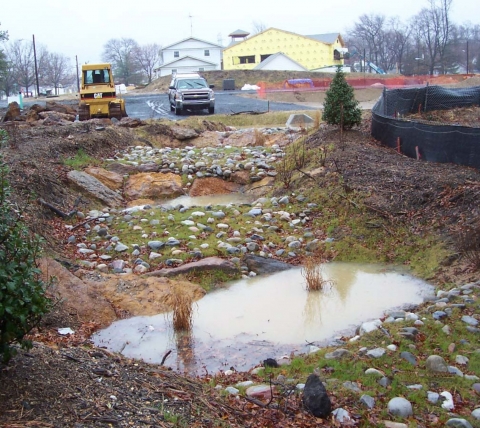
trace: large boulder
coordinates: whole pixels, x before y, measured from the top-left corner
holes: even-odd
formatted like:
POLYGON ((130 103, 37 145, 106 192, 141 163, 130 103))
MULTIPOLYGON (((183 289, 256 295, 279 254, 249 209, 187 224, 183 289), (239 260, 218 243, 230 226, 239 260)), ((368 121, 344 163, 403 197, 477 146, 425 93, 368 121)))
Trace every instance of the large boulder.
POLYGON ((164 173, 139 173, 129 177, 125 186, 124 193, 127 199, 139 199, 143 198, 154 199, 169 199, 177 197, 184 194, 184 192, 180 176, 172 173, 162 174, 164 173))
POLYGON ((189 191, 189 196, 201 196, 221 194, 227 194, 237 192, 241 190, 242 186, 236 183, 226 181, 220 178, 214 177, 207 177, 205 178, 199 178, 195 179, 189 191))
POLYGON ((263 257, 251 254, 248 254, 244 257, 243 261, 247 266, 249 270, 254 272, 258 274, 267 274, 274 273, 290 269, 294 267, 293 265, 286 263, 273 259, 263 257))
POLYGON ((306 408, 316 417, 325 418, 331 413, 332 407, 331 402, 325 387, 317 374, 310 374, 305 385, 303 393, 303 402, 306 408))
POLYGON ((47 100, 45 109, 48 111, 53 111, 58 113, 70 115, 75 117, 77 113, 76 109, 71 106, 72 105, 63 104, 59 104, 54 101, 48 101, 47 100))
POLYGON ((90 167, 85 169, 86 173, 96 178, 106 186, 112 190, 118 190, 122 188, 123 184, 123 176, 119 174, 112 171, 109 171, 103 168, 97 167, 90 167))
POLYGON ((82 192, 88 195, 92 199, 96 200, 110 207, 116 207, 122 204, 123 200, 122 196, 110 189, 97 179, 94 177, 82 171, 71 170, 67 175, 67 177, 73 185, 77 187, 82 192))
POLYGON ((191 128, 182 127, 178 126, 173 126, 171 129, 172 132, 174 137, 179 140, 183 141, 184 140, 191 139, 199 137, 200 134, 195 130, 191 128))

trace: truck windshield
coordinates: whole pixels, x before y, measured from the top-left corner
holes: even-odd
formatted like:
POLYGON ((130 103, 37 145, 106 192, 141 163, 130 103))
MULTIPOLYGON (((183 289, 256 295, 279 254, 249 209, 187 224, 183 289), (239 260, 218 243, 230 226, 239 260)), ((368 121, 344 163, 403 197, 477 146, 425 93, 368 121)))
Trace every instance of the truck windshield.
POLYGON ((85 70, 84 73, 84 80, 85 84, 102 83, 110 83, 110 79, 109 70, 107 69, 99 69, 95 70, 85 70))
POLYGON ((183 80, 179 80, 178 84, 178 88, 180 89, 199 88, 206 88, 207 86, 206 81, 203 79, 187 79, 183 80))

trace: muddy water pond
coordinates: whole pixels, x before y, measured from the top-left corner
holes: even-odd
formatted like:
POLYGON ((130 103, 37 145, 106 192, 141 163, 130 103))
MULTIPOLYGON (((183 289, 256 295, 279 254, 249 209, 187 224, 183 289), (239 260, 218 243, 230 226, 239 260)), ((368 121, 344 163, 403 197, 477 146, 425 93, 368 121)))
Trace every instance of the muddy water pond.
POLYGON ((334 262, 323 266, 323 277, 333 281, 332 285, 320 292, 307 292, 300 267, 267 276, 244 279, 233 282, 223 289, 212 292, 196 303, 194 309, 193 329, 189 334, 175 334, 171 327, 171 313, 147 317, 136 317, 116 322, 92 337, 94 343, 133 358, 142 359, 147 362, 160 363, 167 352, 171 351, 164 364, 176 370, 199 374, 215 372, 232 367, 238 370, 247 370, 268 358, 277 358, 283 355, 299 354, 308 352, 308 343, 323 346, 335 336, 354 334, 355 328, 363 322, 383 316, 385 310, 418 304, 433 293, 433 287, 423 281, 397 269, 376 265, 364 265, 334 262))

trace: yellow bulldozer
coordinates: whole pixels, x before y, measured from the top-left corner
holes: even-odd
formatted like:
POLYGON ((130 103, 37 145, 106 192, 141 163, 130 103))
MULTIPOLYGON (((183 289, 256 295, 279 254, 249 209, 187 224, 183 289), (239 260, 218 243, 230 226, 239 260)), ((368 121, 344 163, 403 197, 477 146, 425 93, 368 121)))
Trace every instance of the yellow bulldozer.
POLYGON ((78 110, 79 120, 84 121, 93 118, 115 118, 119 120, 123 117, 127 117, 125 105, 125 100, 117 96, 111 68, 111 64, 105 63, 89 64, 82 65, 82 72, 80 94, 80 98, 78 110))

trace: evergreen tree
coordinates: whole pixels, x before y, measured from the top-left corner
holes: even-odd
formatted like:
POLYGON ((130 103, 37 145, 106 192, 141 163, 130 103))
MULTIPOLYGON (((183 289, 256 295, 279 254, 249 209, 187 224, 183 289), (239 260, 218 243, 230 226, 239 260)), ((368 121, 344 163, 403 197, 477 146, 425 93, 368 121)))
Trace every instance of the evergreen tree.
POLYGON ((358 101, 355 100, 353 87, 349 85, 345 78, 345 73, 342 71, 341 66, 338 66, 335 76, 332 81, 329 88, 326 93, 326 97, 324 105, 324 109, 322 118, 326 123, 339 126, 343 125, 343 129, 349 129, 355 125, 359 125, 361 122, 362 114, 361 110, 358 106, 358 101))
POLYGON ((10 188, 6 178, 8 170, 0 157, 0 361, 7 362, 16 351, 11 345, 15 342, 26 348, 31 347, 31 341, 24 339, 26 335, 38 324, 42 317, 50 308, 51 304, 45 293, 47 284, 40 279, 40 271, 37 267, 36 261, 40 248, 40 239, 35 236, 31 236, 26 226, 10 201, 10 188))

